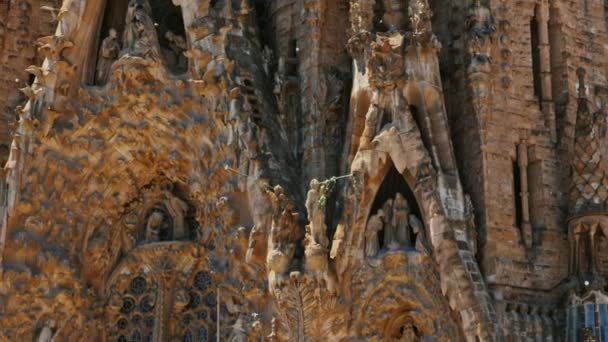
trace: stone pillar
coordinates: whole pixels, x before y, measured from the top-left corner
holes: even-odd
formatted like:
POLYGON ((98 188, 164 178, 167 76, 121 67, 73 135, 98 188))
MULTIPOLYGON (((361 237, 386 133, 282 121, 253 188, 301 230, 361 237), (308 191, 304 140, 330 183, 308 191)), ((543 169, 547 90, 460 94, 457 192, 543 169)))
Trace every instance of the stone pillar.
POLYGON ((522 217, 521 228, 523 240, 527 248, 532 247, 532 228, 530 222, 528 179, 527 171, 528 163, 528 150, 526 140, 522 140, 517 147, 517 155, 518 165, 520 172, 520 186, 521 206, 522 217))
POLYGON ((548 30, 549 10, 549 5, 547 1, 543 1, 536 8, 537 27, 538 27, 540 67, 541 77, 541 94, 542 98, 540 98, 542 111, 545 117, 546 122, 546 126, 550 133, 551 138, 554 142, 556 139, 556 129, 555 114, 552 96, 551 58, 550 53, 549 34, 548 30))

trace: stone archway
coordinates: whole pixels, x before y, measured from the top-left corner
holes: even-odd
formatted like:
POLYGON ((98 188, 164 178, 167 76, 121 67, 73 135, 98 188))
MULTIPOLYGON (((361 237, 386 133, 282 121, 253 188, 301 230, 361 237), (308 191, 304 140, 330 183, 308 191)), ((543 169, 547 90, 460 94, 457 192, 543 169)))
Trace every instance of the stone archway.
MULTIPOLYGON (((466 267, 457 241, 463 240, 467 246, 464 232, 464 196, 457 176, 449 175, 435 169, 417 127, 399 132, 394 127, 383 130, 373 138, 368 149, 360 148, 354 158, 351 168, 351 173, 358 174, 361 183, 356 202, 344 211, 349 214, 344 219, 350 226, 345 238, 345 252, 336 258, 339 276, 350 279, 341 279, 341 283, 352 281, 357 277, 346 270, 362 267, 367 261, 364 255, 365 229, 378 191, 392 164, 403 177, 415 196, 425 228, 430 250, 436 263, 434 267, 438 279, 437 283, 450 303, 449 307, 462 315, 473 315, 477 317, 464 325, 464 331, 467 336, 485 338, 494 334, 496 330, 495 323, 487 312, 469 306, 473 303, 485 302, 491 308, 488 298, 472 290, 485 287, 477 265, 472 269, 466 267), (466 291, 467 296, 462 296, 463 289, 471 289, 466 291), (350 256, 343 259, 343 255, 350 256)), ((391 252, 383 256, 383 261, 386 265, 386 255, 395 254, 394 260, 408 258, 391 252)), ((408 260, 400 262, 389 261, 388 265, 409 265, 408 260)))

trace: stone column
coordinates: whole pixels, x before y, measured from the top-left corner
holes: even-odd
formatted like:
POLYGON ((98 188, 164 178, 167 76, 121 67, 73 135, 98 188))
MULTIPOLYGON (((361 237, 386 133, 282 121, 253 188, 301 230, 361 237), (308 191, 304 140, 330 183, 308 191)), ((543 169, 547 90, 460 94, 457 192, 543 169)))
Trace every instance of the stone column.
POLYGON ((552 141, 556 141, 556 127, 554 107, 552 97, 551 63, 548 26, 549 14, 549 5, 547 1, 542 1, 536 9, 537 27, 538 27, 540 67, 541 77, 541 94, 542 98, 540 98, 542 111, 545 117, 546 122, 546 126, 550 133, 552 141))
POLYGON ((532 247, 532 228, 530 222, 529 202, 528 181, 527 169, 528 165, 528 150, 526 140, 522 140, 517 147, 517 157, 520 174, 520 189, 522 220, 521 224, 522 238, 527 248, 532 247))

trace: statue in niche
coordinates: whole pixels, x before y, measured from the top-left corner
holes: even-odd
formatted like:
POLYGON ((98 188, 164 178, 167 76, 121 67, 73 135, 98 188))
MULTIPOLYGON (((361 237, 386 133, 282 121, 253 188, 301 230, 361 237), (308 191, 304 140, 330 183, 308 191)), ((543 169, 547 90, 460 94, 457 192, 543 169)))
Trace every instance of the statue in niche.
POLYGON ((241 314, 237 319, 237 321, 233 324, 231 333, 230 334, 228 338, 228 342, 247 342, 248 340, 247 336, 248 336, 244 321, 243 314, 241 314))
POLYGON ((421 221, 414 215, 410 213, 409 219, 410 227, 411 225, 415 238, 415 249, 419 252, 425 254, 431 254, 431 249, 428 244, 426 237, 425 229, 421 221))
POLYGON ((383 219, 384 238, 383 243, 383 248, 388 249, 395 249, 400 246, 396 240, 396 236, 395 227, 393 226, 393 222, 392 218, 393 214, 393 199, 388 199, 384 204, 382 209, 384 214, 383 219))
POLYGON ((409 222, 408 223, 409 217, 410 209, 407 201, 401 193, 397 193, 394 200, 393 205, 393 211, 392 224, 395 230, 395 237, 400 246, 405 247, 411 246, 409 222))
POLYGON ((404 2, 399 0, 384 0, 385 11, 383 17, 383 23, 388 27, 388 32, 392 32, 404 30, 406 25, 406 17, 405 13, 404 2))
POLYGON ((37 342, 50 342, 54 341, 59 332, 56 322, 54 319, 51 319, 47 320, 39 335, 38 336, 37 342))
POLYGON ((376 214, 370 217, 367 224, 365 232, 365 256, 370 257, 376 256, 380 248, 379 244, 378 237, 379 232, 383 229, 384 223, 383 221, 384 215, 383 209, 379 209, 376 214))
POLYGON ((411 342, 420 340, 415 328, 412 324, 408 322, 401 329, 401 335, 398 341, 411 342))
POLYGON ((180 35, 176 34, 169 30, 165 33, 165 37, 169 43, 170 50, 174 54, 174 58, 171 58, 176 62, 174 63, 175 69, 182 70, 187 69, 187 59, 184 53, 187 49, 187 44, 185 38, 180 35))
POLYGON ((103 41, 99 53, 99 57, 97 62, 96 77, 96 84, 105 84, 107 81, 109 76, 111 65, 118 57, 120 47, 117 36, 117 32, 114 28, 110 28, 108 36, 103 41))
POLYGON ((151 17, 151 7, 147 0, 130 0, 127 11, 126 20, 126 25, 124 35, 124 47, 128 55, 153 59, 159 59, 160 55, 160 49, 153 19, 151 17))
POLYGON ((165 216, 163 212, 157 209, 155 209, 147 218, 145 234, 145 242, 150 243, 159 242, 160 240, 161 228, 162 230, 165 220, 165 216))

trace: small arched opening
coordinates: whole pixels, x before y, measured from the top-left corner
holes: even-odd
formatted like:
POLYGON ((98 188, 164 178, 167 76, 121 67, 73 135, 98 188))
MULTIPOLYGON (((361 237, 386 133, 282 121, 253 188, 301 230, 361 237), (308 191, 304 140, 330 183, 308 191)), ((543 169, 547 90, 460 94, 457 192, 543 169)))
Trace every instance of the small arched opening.
POLYGON ((391 162, 388 171, 384 179, 377 192, 371 208, 370 215, 366 229, 366 245, 365 252, 366 256, 371 257, 375 256, 379 250, 396 249, 407 249, 414 248, 416 236, 415 232, 423 228, 420 220, 421 214, 416 198, 404 178, 391 162))

